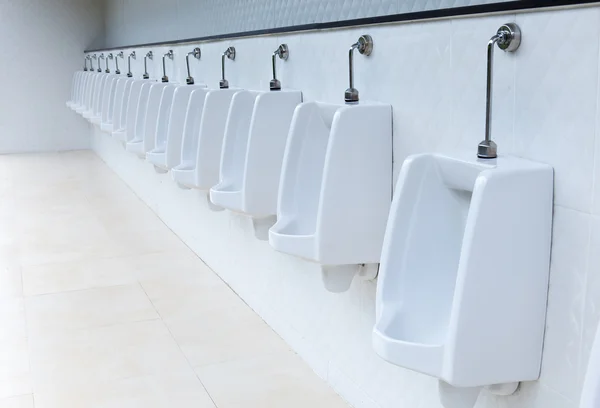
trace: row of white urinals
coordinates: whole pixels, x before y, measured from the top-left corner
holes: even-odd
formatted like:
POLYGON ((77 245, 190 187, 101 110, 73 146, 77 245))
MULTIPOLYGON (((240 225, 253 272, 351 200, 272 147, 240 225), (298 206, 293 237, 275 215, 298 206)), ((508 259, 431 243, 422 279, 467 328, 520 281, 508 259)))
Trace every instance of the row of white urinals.
POLYGON ((369 102, 350 104, 303 102, 300 90, 257 91, 238 89, 210 89, 203 85, 183 85, 80 70, 74 76, 71 100, 67 105, 124 145, 126 150, 152 163, 160 174, 168 172, 181 188, 205 191, 212 210, 228 209, 251 217, 257 238, 269 241, 276 250, 320 264, 326 289, 337 293, 348 289, 355 275, 373 280, 379 272, 376 323, 373 333, 374 350, 387 361, 440 379, 440 389, 446 389, 446 406, 473 406, 482 386, 500 395, 514 392, 519 382, 539 379, 546 311, 553 203, 553 168, 512 156, 483 161, 470 152, 451 154, 423 154, 411 156, 404 162, 392 197, 392 107, 386 104, 369 102))

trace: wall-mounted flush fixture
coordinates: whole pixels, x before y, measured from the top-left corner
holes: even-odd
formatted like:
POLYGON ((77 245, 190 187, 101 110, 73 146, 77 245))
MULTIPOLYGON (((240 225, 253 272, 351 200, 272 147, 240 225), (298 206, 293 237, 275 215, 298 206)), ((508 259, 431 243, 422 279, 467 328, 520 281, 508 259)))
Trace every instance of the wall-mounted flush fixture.
POLYGON ((109 74, 111 72, 109 68, 108 60, 112 60, 114 59, 114 55, 111 53, 110 52, 105 60, 106 66, 105 73, 109 74))
MULTIPOLYGON (((269 229, 269 243, 278 251, 319 263, 325 288, 333 292, 347 291, 356 275, 366 280, 374 279, 377 275, 385 229, 391 201, 392 181, 392 110, 389 104, 366 102, 355 104, 307 102, 296 107, 292 118, 284 154, 277 201, 277 222, 269 229)), ((360 42, 366 54, 373 46, 369 36, 363 36, 360 42)))
POLYGON ((94 66, 93 65, 93 60, 97 60, 97 54, 93 54, 90 58, 90 71, 94 72, 95 70, 94 66))
POLYGON ((222 54, 221 63, 222 78, 219 84, 221 90, 222 89, 228 89, 229 87, 229 83, 226 79, 225 74, 225 58, 227 58, 231 60, 235 60, 236 54, 236 50, 235 48, 231 46, 232 47, 228 47, 226 51, 222 54))
POLYGON ((513 23, 507 23, 499 28, 496 34, 489 41, 487 47, 487 72, 486 95, 486 111, 485 134, 485 139, 478 146, 478 157, 485 159, 492 159, 497 157, 497 145, 491 138, 491 123, 492 101, 492 84, 493 66, 494 46, 497 44, 500 49, 506 52, 514 52, 519 48, 521 41, 521 32, 519 27, 513 23))
POLYGON ((118 60, 119 58, 123 59, 124 58, 124 54, 123 51, 121 51, 115 55, 115 74, 120 75, 121 73, 120 68, 119 70, 118 60))
POLYGON ((359 92, 354 86, 354 69, 353 56, 355 48, 360 54, 368 56, 372 53, 373 47, 373 41, 371 35, 362 35, 357 42, 352 45, 349 50, 349 88, 345 92, 345 103, 355 103, 359 101, 359 92))
POLYGON ((88 71, 87 61, 91 59, 89 55, 87 55, 84 59, 84 71, 88 71))
POLYGON ((167 83, 169 82, 169 78, 166 74, 166 58, 173 60, 174 56, 174 54, 173 50, 169 50, 168 52, 163 55, 162 60, 163 74, 162 81, 163 83, 167 83))
POLYGON ((128 70, 127 77, 132 78, 133 76, 133 74, 131 70, 131 58, 136 59, 136 53, 137 52, 133 51, 129 54, 128 59, 128 70))
POLYGON ((189 60, 190 55, 197 59, 198 60, 200 60, 201 56, 201 50, 198 46, 191 51, 191 52, 187 53, 186 57, 186 61, 187 73, 188 75, 186 79, 186 84, 188 85, 192 85, 195 83, 194 79, 191 75, 189 60))
POLYGON ((99 57, 98 58, 98 67, 97 72, 102 73, 101 65, 100 61, 101 59, 105 59, 105 57, 104 53, 101 53, 99 57))
POLYGON ((277 79, 276 70, 276 56, 285 61, 289 58, 289 49, 287 44, 281 44, 274 52, 272 56, 272 64, 273 78, 270 82, 270 90, 274 91, 281 90, 281 82, 277 79))
MULTIPOLYGON (((537 380, 540 375, 543 347, 550 259, 553 201, 553 168, 547 165, 512 156, 496 156, 495 145, 487 138, 478 158, 469 151, 450 154, 428 153, 410 156, 404 161, 397 182, 384 240, 376 299, 376 320, 373 332, 373 345, 377 354, 393 364, 435 377, 440 381, 440 395, 444 406, 451 406, 460 399, 463 407, 474 407, 481 387, 496 395, 509 395, 517 390, 519 382, 537 380)), ((491 90, 491 59, 493 46, 497 43, 507 51, 515 51, 520 39, 520 31, 515 24, 505 24, 488 43, 488 91, 491 90)))
POLYGON ((143 79, 149 79, 150 77, 148 73, 147 66, 147 61, 148 59, 153 60, 153 53, 152 51, 148 51, 145 56, 144 59, 144 69, 145 71, 143 75, 143 79))

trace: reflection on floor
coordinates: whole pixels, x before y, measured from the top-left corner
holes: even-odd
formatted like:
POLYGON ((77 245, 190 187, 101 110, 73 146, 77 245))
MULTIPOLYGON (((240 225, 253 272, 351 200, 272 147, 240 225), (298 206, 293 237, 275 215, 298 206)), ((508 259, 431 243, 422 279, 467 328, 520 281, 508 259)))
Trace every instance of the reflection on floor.
POLYGON ((54 154, 0 156, 0 392, 0 408, 153 408, 157 407, 234 408, 341 408, 348 407, 260 318, 156 217, 109 168, 90 151, 54 154))

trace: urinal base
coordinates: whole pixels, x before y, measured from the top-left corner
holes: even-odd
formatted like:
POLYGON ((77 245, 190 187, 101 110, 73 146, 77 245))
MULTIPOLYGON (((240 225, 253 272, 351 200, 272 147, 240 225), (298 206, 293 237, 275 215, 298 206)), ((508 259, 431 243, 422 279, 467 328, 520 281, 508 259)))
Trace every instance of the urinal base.
POLYGON ((276 223, 277 219, 276 215, 260 218, 252 218, 254 233, 256 238, 262 241, 268 241, 269 237, 269 229, 276 223))
POLYGON ((155 164, 154 165, 154 169, 157 174, 164 174, 168 173, 168 169, 163 168, 155 164))
POLYGON ((225 210, 224 208, 214 204, 210 199, 210 195, 207 191, 206 194, 206 201, 209 209, 214 212, 221 212, 225 210))
POLYGON ((379 264, 357 264, 355 265, 321 265, 322 279, 325 287, 329 292, 336 293, 341 293, 347 291, 350 287, 355 276, 365 281, 377 279, 379 264))

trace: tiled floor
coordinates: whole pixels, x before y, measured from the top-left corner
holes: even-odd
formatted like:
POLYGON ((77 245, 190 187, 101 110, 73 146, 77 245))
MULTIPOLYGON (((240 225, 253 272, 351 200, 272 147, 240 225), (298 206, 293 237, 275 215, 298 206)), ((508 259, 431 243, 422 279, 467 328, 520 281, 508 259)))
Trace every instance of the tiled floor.
POLYGON ((0 156, 0 391, 0 408, 153 408, 157 407, 234 408, 342 408, 347 406, 253 311, 174 235, 91 151, 56 154, 0 156))

